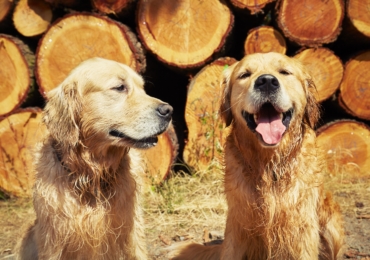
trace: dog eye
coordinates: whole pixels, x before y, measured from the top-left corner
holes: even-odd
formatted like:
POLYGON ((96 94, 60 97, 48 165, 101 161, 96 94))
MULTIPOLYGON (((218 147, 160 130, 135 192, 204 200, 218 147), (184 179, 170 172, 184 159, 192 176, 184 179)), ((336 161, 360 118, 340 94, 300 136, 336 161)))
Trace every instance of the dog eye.
POLYGON ((121 85, 117 87, 112 88, 115 90, 119 92, 122 92, 127 90, 127 87, 125 85, 121 85))
POLYGON ((245 72, 241 74, 240 74, 238 78, 240 79, 244 79, 250 77, 251 75, 252 74, 248 71, 246 72, 245 72))
POLYGON ((291 75, 292 73, 286 70, 283 69, 279 71, 280 74, 285 75, 291 75))

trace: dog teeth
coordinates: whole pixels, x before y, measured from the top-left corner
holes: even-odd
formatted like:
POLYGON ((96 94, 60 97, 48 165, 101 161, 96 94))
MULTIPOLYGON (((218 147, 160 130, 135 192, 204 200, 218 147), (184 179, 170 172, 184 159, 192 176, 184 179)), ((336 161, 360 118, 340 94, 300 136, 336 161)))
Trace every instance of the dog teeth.
POLYGON ((253 117, 254 117, 254 121, 257 123, 258 122, 258 118, 257 114, 254 114, 253 117))

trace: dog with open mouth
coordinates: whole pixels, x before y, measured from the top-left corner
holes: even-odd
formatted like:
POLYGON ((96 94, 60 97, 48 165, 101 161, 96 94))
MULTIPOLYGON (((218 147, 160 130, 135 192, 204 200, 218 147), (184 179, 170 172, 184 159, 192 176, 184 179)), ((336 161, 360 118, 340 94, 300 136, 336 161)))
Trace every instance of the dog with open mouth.
POLYGON ((225 145, 225 190, 228 207, 228 211, 224 241, 221 245, 205 246, 193 243, 174 247, 173 259, 220 259, 227 260, 254 259, 338 259, 343 242, 343 227, 338 205, 332 201, 330 194, 324 194, 322 183, 322 167, 325 162, 323 155, 316 146, 314 127, 319 117, 319 110, 313 94, 315 90, 314 83, 303 64, 297 60, 278 53, 258 53, 247 56, 224 71, 222 101, 220 112, 224 121, 231 129, 225 145))
POLYGON ((143 78, 127 65, 114 61, 96 57, 83 62, 72 71, 58 87, 47 93, 47 102, 43 114, 43 120, 49 131, 43 143, 38 146, 35 153, 36 180, 34 185, 33 202, 37 220, 27 231, 18 246, 16 259, 42 260, 101 259, 107 260, 128 259, 148 259, 147 253, 140 200, 141 180, 144 174, 140 151, 131 148, 147 149, 158 143, 157 136, 166 130, 171 121, 172 108, 169 104, 145 94, 143 78))

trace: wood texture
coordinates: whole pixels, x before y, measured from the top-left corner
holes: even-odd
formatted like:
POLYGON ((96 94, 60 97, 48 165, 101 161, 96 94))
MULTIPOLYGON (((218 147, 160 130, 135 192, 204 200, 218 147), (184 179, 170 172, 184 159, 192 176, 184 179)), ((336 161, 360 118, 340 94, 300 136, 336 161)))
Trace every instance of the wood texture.
POLYGON ((14 11, 13 18, 14 25, 18 32, 25 36, 30 37, 39 35, 45 32, 48 28, 51 22, 52 18, 52 11, 50 5, 43 1, 37 0, 20 0, 17 4, 14 11))
POLYGON ((333 95, 339 87, 339 85, 342 79, 344 70, 342 62, 332 51, 326 48, 310 48, 312 49, 307 49, 294 56, 305 64, 313 78, 316 88, 315 96, 318 101, 321 102, 327 99, 333 95))
POLYGON ((222 70, 237 61, 234 58, 221 58, 206 66, 191 80, 188 89, 188 96, 185 111, 185 118, 188 129, 188 139, 185 145, 183 156, 186 163, 197 170, 204 170, 216 163, 217 164, 221 163, 223 159, 223 145, 228 132, 223 123, 219 115, 219 110, 221 99, 221 88, 222 70))
POLYGON ((82 13, 76 13, 67 16, 54 23, 40 41, 36 55, 37 56, 36 67, 36 77, 40 90, 43 95, 50 90, 58 86, 73 68, 83 61, 96 56, 117 61, 128 65, 137 71, 142 72, 145 68, 145 58, 140 44, 134 34, 130 31, 128 27, 112 20, 101 16, 82 13))
POLYGON ((177 1, 169 0, 139 0, 137 8, 137 19, 138 33, 145 47, 164 63, 171 66, 185 69, 198 68, 212 59, 213 55, 220 52, 230 32, 233 25, 233 16, 229 8, 218 0, 201 1, 195 0, 181 0, 177 1))
POLYGON ((340 92, 339 97, 340 105, 349 113, 359 118, 370 120, 370 55, 370 51, 366 51, 354 57, 347 62, 345 66, 343 79, 340 85, 340 92))
POLYGON ((145 181, 146 185, 159 184, 169 176, 173 164, 176 158, 178 151, 178 143, 175 131, 172 125, 170 125, 169 129, 164 133, 158 137, 158 144, 154 147, 146 150, 142 150, 143 157, 145 166, 145 173, 146 171, 145 181))
POLYGON ((267 4, 271 2, 273 2, 276 0, 230 0, 231 4, 238 8, 243 9, 247 9, 252 13, 250 14, 255 14, 261 12, 263 12, 263 9, 266 5, 267 4))
POLYGON ((20 40, 14 37, 0 33, 0 93, 1 91, 0 100, 1 104, 0 107, 0 117, 9 114, 21 105, 26 98, 33 80, 33 76, 34 54, 30 51, 29 47, 20 40))
POLYGON ((31 195, 31 189, 34 182, 33 151, 35 144, 40 141, 45 134, 46 128, 41 122, 41 114, 40 110, 34 109, 29 109, 25 110, 22 110, 7 117, 0 121, 0 189, 12 195, 19 196, 27 196, 31 195))
POLYGON ((341 0, 328 0, 324 1, 320 0, 281 0, 278 16, 278 22, 279 26, 287 38, 296 43, 303 46, 317 47, 323 44, 332 42, 336 40, 341 30, 341 26, 344 15, 344 2, 341 0))
POLYGON ((261 26, 250 30, 244 44, 244 54, 250 54, 260 52, 258 53, 276 52, 284 54, 286 53, 286 43, 284 37, 276 30, 270 26, 261 26))
POLYGON ((329 173, 334 175, 342 173, 359 174, 368 174, 370 167, 370 128, 366 125, 359 122, 347 120, 341 120, 323 126, 317 130, 318 134, 317 140, 318 144, 327 156, 327 160, 329 173))
POLYGON ((350 0, 349 2, 348 0, 347 11, 347 15, 352 23, 358 31, 359 31, 365 35, 365 36, 370 37, 370 14, 369 16, 370 10, 370 0, 350 0))

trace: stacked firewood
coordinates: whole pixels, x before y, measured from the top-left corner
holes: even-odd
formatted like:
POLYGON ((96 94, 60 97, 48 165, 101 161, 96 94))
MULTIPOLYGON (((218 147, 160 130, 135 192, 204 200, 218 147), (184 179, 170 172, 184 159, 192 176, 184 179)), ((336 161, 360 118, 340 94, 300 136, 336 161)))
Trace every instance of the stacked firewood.
POLYGON ((174 108, 173 122, 174 128, 162 136, 156 149, 145 153, 149 181, 157 183, 165 178, 175 161, 196 170, 205 170, 222 161, 223 145, 227 132, 218 115, 220 96, 220 77, 223 70, 247 54, 274 51, 294 56, 307 64, 317 88, 316 98, 322 105, 322 120, 318 131, 319 141, 333 162, 331 169, 351 165, 357 165, 348 170, 363 173, 369 168, 370 138, 370 0, 278 0, 117 0, 0 0, 0 190, 17 195, 28 194, 33 181, 32 164, 32 148, 45 131, 40 119, 40 111, 44 104, 46 93, 57 86, 75 66, 84 60, 96 56, 107 58, 127 64, 145 77, 147 93, 170 103, 174 108))

